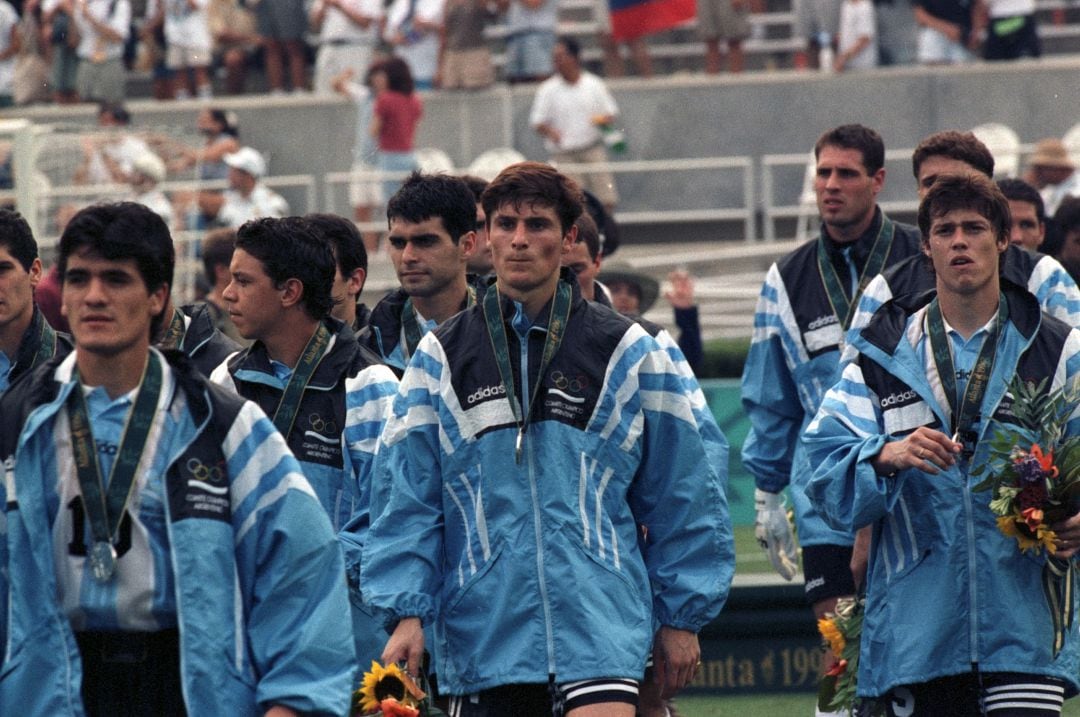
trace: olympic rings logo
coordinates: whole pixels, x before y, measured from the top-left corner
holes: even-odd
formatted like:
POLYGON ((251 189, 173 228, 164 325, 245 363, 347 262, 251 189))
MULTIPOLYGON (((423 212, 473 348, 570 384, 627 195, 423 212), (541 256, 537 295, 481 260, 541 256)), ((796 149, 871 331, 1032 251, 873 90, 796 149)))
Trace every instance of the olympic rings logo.
POLYGON ((323 435, 333 435, 339 432, 338 427, 335 420, 332 419, 324 420, 319 413, 314 413, 308 416, 307 421, 312 430, 323 435))
POLYGON ((224 478, 224 474, 222 468, 218 466, 208 466, 199 459, 194 457, 188 460, 186 466, 191 475, 197 480, 204 482, 215 483, 222 482, 224 478))
POLYGON ((572 378, 568 377, 559 370, 554 370, 549 376, 556 388, 574 393, 580 392, 588 386, 588 380, 584 375, 579 375, 572 378))

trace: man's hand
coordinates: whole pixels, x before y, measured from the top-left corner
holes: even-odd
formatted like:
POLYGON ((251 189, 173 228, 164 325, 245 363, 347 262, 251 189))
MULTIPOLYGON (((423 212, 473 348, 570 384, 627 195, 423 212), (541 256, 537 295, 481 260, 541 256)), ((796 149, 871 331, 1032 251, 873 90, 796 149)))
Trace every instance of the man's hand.
POLYGON ((755 489, 755 506, 757 513, 755 524, 755 535, 759 544, 766 551, 775 570, 786 580, 792 580, 798 571, 797 554, 793 533, 781 495, 764 491, 760 489, 755 489))
POLYGON ((888 475, 904 469, 914 468, 932 475, 936 475, 956 463, 956 457, 963 449, 962 444, 953 441, 942 432, 922 426, 901 440, 886 443, 878 454, 869 461, 879 475, 888 475))
POLYGON ((263 717, 299 717, 298 713, 291 709, 280 705, 275 705, 268 710, 263 717))
POLYGON ((1080 551, 1080 513, 1050 525, 1050 527, 1056 534, 1057 551, 1054 553, 1054 557, 1065 559, 1073 557, 1080 551))
POLYGON ((662 625, 654 637, 653 654, 653 676, 655 681, 661 688, 662 697, 666 699, 674 697, 677 692, 691 682, 700 662, 700 649, 697 635, 692 632, 662 625))
POLYGON ((418 676, 424 651, 424 635, 420 619, 416 617, 408 617, 400 620, 390 637, 381 656, 382 664, 387 665, 405 660, 407 673, 411 676, 418 676))
POLYGON ((694 307, 694 280, 686 270, 678 269, 669 273, 668 278, 671 284, 671 290, 664 293, 667 301, 676 309, 688 309, 694 307))

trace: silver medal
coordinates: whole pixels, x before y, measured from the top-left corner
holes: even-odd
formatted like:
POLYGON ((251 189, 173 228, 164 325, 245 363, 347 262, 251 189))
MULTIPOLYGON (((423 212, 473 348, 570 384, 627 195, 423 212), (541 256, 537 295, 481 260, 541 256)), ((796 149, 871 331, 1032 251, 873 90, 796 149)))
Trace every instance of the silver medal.
POLYGON ((92 574, 95 580, 102 583, 108 582, 113 578, 116 569, 117 553, 111 542, 100 541, 94 543, 90 551, 89 560, 92 574))

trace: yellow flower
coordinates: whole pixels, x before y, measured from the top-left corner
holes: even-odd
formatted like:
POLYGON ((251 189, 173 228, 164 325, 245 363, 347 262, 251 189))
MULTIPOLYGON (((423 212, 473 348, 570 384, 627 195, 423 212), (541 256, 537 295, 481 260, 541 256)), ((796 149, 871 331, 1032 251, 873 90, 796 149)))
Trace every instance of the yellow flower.
POLYGON ((843 651, 846 643, 843 635, 837 626, 833 618, 822 618, 818 620, 818 628, 820 633, 829 645, 830 649, 835 656, 839 658, 843 651))
POLYGON ((1056 553, 1056 534, 1044 524, 1038 525, 1034 530, 1036 534, 1035 538, 1030 537, 1019 530, 1017 522, 1026 522, 1022 516, 1010 515, 996 518, 998 528, 1003 534, 1016 540, 1021 550, 1025 552, 1031 550, 1037 553, 1044 548, 1051 554, 1056 553))
POLYGON ((407 687, 411 681, 396 664, 390 664, 384 668, 377 662, 373 660, 370 671, 364 674, 362 684, 359 691, 361 698, 360 708, 365 713, 370 713, 379 710, 381 701, 391 696, 403 704, 414 706, 413 697, 407 687))

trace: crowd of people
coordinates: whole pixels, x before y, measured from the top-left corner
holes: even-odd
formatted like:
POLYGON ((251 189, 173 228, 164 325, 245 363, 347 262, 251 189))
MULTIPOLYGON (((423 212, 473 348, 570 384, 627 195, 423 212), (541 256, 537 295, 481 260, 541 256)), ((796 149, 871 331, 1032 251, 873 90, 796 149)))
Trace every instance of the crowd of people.
MULTIPOLYGON (((155 98, 211 97, 218 76, 218 91, 234 95, 247 90, 249 69, 260 68, 269 93, 302 92, 331 93, 334 78, 347 69, 362 77, 373 62, 394 56, 408 63, 418 89, 481 89, 501 78, 510 83, 541 81, 553 73, 551 54, 560 25, 559 0, 276 0, 255 3, 239 0, 3 0, 0 4, 0 103, 124 101, 129 73, 136 71, 152 78, 155 98), (504 46, 504 62, 497 72, 492 53, 498 35, 504 46)), ((882 64, 931 64, 1037 57, 1041 54, 1035 0, 794 0, 791 33, 798 46, 789 62, 796 70, 816 66, 832 71, 864 69, 882 64)), ((763 0, 710 0, 698 3, 691 24, 703 45, 703 70, 708 73, 743 71, 745 41, 765 38, 766 24, 750 18, 767 10, 763 0)), ((590 40, 599 47, 603 75, 613 78, 627 74, 621 45, 625 44, 638 76, 651 77, 655 71, 649 48, 650 27, 614 34, 608 0, 594 0, 589 7, 593 24, 590 40)), ((1064 22, 1065 10, 1058 11, 1054 22, 1064 22)))

